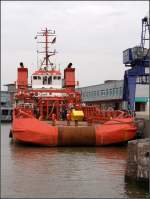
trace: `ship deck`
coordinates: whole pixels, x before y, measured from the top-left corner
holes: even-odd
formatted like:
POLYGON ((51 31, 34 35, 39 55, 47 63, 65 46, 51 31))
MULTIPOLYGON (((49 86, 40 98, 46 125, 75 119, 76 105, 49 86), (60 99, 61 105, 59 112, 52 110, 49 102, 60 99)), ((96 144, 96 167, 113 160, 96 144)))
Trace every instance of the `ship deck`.
MULTIPOLYGON (((74 121, 70 121, 70 125, 67 124, 67 121, 56 121, 55 124, 55 126, 60 126, 58 127, 66 126, 70 127, 68 126, 72 127, 75 126, 75 122, 74 121)), ((88 122, 84 121, 79 121, 77 126, 80 126, 85 127, 89 126, 88 122)), ((53 125, 53 122, 51 121, 44 121, 47 123, 53 125)), ((90 125, 94 125, 99 124, 101 123, 93 123, 90 125)))

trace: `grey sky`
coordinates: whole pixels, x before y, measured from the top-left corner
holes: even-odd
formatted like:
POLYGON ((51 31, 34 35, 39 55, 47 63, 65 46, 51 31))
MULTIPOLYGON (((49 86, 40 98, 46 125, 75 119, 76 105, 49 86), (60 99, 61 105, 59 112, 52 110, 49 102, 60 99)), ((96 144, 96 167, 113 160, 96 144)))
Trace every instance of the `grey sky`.
POLYGON ((33 39, 37 32, 46 27, 56 30, 57 38, 57 42, 55 46, 58 53, 54 59, 56 64, 60 64, 62 70, 64 69, 70 61, 76 68, 77 81, 78 79, 81 86, 103 83, 104 80, 111 79, 122 79, 125 68, 122 62, 122 51, 130 47, 140 44, 141 28, 141 19, 146 15, 148 15, 148 1, 109 1, 93 1, 75 1, 71 2, 67 1, 44 1, 22 1, 3 1, 1 6, 1 42, 1 84, 11 83, 16 80, 18 66, 20 61, 24 62, 24 65, 28 67, 30 74, 37 68, 36 49, 36 40, 33 39))

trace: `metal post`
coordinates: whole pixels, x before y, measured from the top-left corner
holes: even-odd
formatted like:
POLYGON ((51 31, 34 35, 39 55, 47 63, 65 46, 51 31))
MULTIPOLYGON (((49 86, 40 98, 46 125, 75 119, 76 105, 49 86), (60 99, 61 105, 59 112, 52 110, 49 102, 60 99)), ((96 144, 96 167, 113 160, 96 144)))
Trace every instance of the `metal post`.
POLYGON ((46 102, 46 116, 48 120, 48 99, 46 102))
POLYGON ((78 126, 78 120, 75 120, 75 126, 78 126))
POLYGON ((46 27, 45 36, 45 42, 47 43, 45 43, 46 57, 46 68, 48 71, 48 32, 46 27))

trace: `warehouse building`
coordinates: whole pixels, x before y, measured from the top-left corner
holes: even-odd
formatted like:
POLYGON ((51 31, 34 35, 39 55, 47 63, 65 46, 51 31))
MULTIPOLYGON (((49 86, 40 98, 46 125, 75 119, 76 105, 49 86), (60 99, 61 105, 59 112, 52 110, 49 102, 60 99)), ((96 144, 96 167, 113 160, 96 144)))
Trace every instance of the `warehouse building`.
MULTIPOLYGON (((107 109, 110 107, 111 107, 115 110, 122 109, 123 107, 123 80, 108 80, 101 84, 84 87, 79 88, 80 92, 81 90, 82 102, 83 102, 89 105, 99 105, 101 109, 107 109)), ((143 116, 149 116, 149 85, 145 85, 137 84, 136 87, 135 104, 135 108, 137 115, 143 116)))

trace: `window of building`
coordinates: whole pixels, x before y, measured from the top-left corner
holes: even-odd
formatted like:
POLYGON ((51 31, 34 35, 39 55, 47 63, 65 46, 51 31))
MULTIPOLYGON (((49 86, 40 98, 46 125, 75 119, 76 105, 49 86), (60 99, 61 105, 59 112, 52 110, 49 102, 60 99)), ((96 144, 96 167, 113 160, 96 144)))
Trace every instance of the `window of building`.
POLYGON ((116 88, 116 95, 118 95, 118 88, 116 88))
POLYGON ((39 79, 37 80, 41 80, 41 76, 36 77, 39 79))
POLYGON ((94 91, 94 96, 96 96, 96 91, 94 91))
POLYGON ((8 115, 8 110, 4 110, 6 109, 2 110, 2 115, 8 115))
POLYGON ((106 89, 106 96, 108 96, 108 89, 106 89))
POLYGON ((36 80, 37 80, 37 76, 33 76, 33 79, 36 80))
POLYGON ((109 95, 112 96, 112 89, 109 89, 109 95))
POLYGON ((57 76, 54 76, 53 79, 56 80, 57 78, 57 76))
POLYGON ((112 94, 114 97, 115 93, 115 88, 113 88, 112 94))
POLYGON ((61 78, 61 76, 58 76, 58 80, 62 79, 61 78))
POLYGON ((145 111, 146 107, 146 103, 144 102, 136 102, 135 105, 135 111, 141 112, 139 111, 145 111))
POLYGON ((105 95, 105 91, 103 90, 101 90, 101 96, 104 96, 105 95))
POLYGON ((122 87, 120 87, 120 91, 119 94, 122 95, 122 87))

